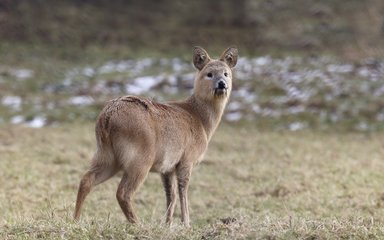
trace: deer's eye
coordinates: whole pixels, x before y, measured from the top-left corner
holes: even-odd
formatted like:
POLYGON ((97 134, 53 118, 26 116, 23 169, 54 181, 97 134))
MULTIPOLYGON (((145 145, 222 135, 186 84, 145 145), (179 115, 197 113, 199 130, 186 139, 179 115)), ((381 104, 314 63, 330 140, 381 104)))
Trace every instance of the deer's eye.
POLYGON ((224 74, 225 77, 228 77, 228 73, 226 71, 224 74))
POLYGON ((207 76, 208 78, 212 78, 213 74, 212 73, 208 73, 207 76))

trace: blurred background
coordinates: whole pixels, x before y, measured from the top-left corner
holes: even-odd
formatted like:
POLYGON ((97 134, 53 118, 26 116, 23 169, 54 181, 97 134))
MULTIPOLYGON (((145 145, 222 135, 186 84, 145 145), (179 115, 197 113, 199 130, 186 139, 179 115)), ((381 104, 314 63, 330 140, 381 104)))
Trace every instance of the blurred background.
POLYGON ((178 99, 189 95, 192 89, 195 71, 191 63, 192 46, 202 45, 213 57, 217 57, 226 47, 236 45, 239 49, 241 57, 236 68, 235 88, 223 120, 232 124, 250 123, 259 129, 288 130, 295 131, 303 129, 338 129, 368 131, 384 129, 384 0, 322 0, 213 0, 209 1, 151 0, 0 0, 0 125, 21 124, 35 128, 75 122, 93 122, 107 99, 127 94, 144 95, 159 101, 178 99))

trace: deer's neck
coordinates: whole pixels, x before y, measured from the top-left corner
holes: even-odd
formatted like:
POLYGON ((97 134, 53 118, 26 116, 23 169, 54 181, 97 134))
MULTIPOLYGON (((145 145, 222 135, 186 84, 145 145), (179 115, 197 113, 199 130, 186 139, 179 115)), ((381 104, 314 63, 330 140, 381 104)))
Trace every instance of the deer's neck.
POLYGON ((192 114, 201 122, 209 140, 212 136, 218 125, 221 119, 227 102, 227 98, 219 98, 210 100, 202 99, 192 93, 192 96, 187 99, 186 102, 192 114))

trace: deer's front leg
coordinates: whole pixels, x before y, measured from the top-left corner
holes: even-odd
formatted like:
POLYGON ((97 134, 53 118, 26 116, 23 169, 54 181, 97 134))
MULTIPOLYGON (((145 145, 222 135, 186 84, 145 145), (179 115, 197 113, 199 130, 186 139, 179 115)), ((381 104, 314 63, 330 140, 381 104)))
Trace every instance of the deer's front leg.
POLYGON ((186 227, 190 227, 189 211, 188 202, 188 196, 187 196, 189 181, 192 169, 192 166, 186 165, 179 165, 176 169, 176 174, 177 178, 179 195, 181 207, 181 220, 184 224, 186 227))

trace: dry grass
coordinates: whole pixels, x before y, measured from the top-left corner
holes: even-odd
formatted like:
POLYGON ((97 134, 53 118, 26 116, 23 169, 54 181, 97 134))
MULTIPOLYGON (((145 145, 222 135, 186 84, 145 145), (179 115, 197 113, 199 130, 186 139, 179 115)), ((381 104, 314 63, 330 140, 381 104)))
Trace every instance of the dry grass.
POLYGON ((214 138, 204 161, 194 170, 190 188, 190 197, 192 229, 185 229, 180 225, 178 210, 175 223, 170 230, 164 224, 165 201, 159 176, 152 173, 135 197, 135 205, 143 226, 132 226, 127 223, 118 206, 115 196, 119 176, 96 188, 87 198, 81 221, 77 224, 71 220, 78 183, 93 153, 95 143, 92 125, 66 125, 55 128, 31 129, 16 126, 8 126, 0 130, 0 187, 0 239, 187 239, 350 239, 382 239, 384 235, 384 173, 384 133, 366 135, 358 133, 282 132, 259 132, 250 125, 238 127, 221 126, 214 138))

